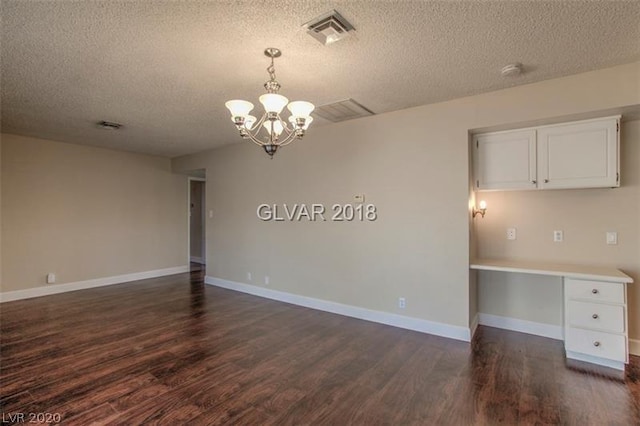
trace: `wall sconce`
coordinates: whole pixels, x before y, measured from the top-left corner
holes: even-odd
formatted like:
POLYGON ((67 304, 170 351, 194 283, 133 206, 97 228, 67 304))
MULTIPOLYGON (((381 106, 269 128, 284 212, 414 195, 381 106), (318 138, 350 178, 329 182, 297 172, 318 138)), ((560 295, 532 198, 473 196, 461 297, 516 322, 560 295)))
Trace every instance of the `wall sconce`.
POLYGON ((475 218, 477 214, 480 214, 483 218, 485 215, 487 207, 487 203, 483 200, 481 200, 479 204, 479 209, 474 208, 472 213, 472 217, 475 218))

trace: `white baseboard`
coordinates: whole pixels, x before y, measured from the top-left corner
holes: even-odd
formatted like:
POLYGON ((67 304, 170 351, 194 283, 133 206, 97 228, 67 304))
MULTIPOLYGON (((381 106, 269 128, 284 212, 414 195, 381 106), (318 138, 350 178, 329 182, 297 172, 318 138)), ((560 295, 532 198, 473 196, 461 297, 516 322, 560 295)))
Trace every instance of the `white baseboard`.
POLYGON ((640 356, 640 340, 634 339, 630 339, 628 340, 629 344, 629 353, 633 355, 640 356))
POLYGON ((474 317, 471 323, 470 328, 470 337, 472 340, 474 336, 476 331, 479 324, 479 314, 477 313, 474 317))
POLYGON ((574 352, 570 351, 566 351, 566 358, 600 365, 611 368, 624 371, 625 369, 625 363, 623 362, 593 356, 581 353, 574 352))
POLYGON ((206 275, 205 283, 211 285, 283 302, 318 310, 374 322, 411 330, 469 342, 471 337, 469 328, 441 323, 358 307, 290 293, 279 291, 212 277, 206 275))
POLYGON ((147 271, 81 281, 62 284, 37 287, 23 290, 4 292, 0 293, 0 303, 61 293, 110 285, 139 280, 188 272, 190 269, 188 265, 180 266, 156 270, 147 271))
POLYGON ((563 340, 563 330, 562 326, 548 324, 535 322, 513 318, 494 315, 483 313, 479 313, 479 324, 497 328, 520 332, 559 340, 563 340))
POLYGON ((202 257, 190 256, 190 262, 192 262, 201 264, 205 264, 205 260, 202 257))

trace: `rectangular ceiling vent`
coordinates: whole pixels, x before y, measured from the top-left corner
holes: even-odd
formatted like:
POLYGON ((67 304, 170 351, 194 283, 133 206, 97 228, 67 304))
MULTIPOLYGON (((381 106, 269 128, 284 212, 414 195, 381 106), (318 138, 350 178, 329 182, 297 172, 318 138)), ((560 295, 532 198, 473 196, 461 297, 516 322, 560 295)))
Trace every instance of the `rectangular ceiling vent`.
POLYGON ((342 16, 335 10, 330 11, 302 25, 310 35, 325 45, 330 44, 350 36, 356 29, 342 16))
POLYGON ((323 119, 332 122, 338 122, 362 117, 374 115, 372 111, 352 99, 348 99, 346 100, 340 101, 333 103, 320 106, 314 110, 314 114, 323 119))

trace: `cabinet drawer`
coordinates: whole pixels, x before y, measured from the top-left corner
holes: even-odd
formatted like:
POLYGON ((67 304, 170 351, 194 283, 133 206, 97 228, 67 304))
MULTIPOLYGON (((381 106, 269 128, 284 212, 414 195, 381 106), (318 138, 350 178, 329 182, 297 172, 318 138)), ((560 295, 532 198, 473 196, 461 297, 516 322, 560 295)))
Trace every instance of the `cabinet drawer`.
POLYGON ((626 352, 627 352, 625 336, 606 333, 602 332, 566 327, 565 332, 565 349, 571 351, 623 362, 627 360, 626 352))
POLYGON ((586 299, 592 301, 617 303, 624 304, 625 302, 624 283, 618 283, 572 279, 567 278, 565 281, 565 294, 568 299, 586 299))
POLYGON ((625 319, 623 306, 602 304, 570 300, 567 305, 567 309, 566 316, 568 325, 576 327, 581 327, 598 330, 620 333, 625 333, 625 319))

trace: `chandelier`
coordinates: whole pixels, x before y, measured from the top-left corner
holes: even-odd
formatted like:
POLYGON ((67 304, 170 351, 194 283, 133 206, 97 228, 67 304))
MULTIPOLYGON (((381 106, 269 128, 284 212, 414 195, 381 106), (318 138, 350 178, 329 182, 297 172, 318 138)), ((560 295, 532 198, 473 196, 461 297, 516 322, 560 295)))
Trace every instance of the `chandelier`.
POLYGON ((296 139, 301 139, 313 120, 310 115, 315 107, 312 103, 304 101, 289 102, 287 98, 277 93, 281 86, 275 78, 274 58, 281 57, 281 51, 276 48, 266 48, 264 54, 271 59, 271 65, 267 68, 270 78, 264 85, 267 93, 260 96, 259 100, 265 111, 260 120, 249 114, 254 107, 253 103, 243 100, 228 100, 225 105, 231 113, 232 119, 242 138, 249 139, 262 148, 272 159, 278 148, 287 145, 296 139), (286 105, 291 114, 288 119, 289 124, 281 118, 280 114, 286 105))

